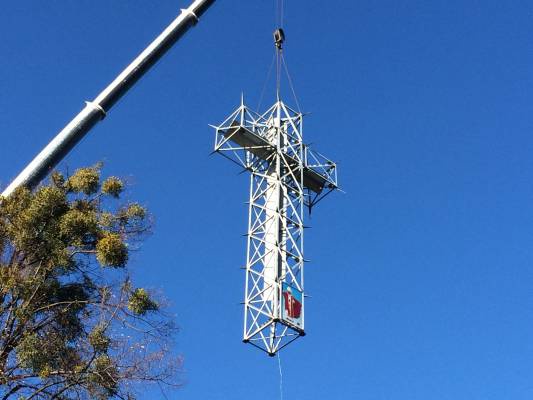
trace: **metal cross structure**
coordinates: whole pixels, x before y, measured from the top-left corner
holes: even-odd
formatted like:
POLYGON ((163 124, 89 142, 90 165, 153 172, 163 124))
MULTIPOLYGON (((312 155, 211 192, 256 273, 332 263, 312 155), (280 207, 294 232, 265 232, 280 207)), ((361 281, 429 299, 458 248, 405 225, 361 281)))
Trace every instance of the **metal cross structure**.
POLYGON ((320 200, 337 188, 337 165, 303 143, 303 114, 290 108, 278 98, 277 102, 261 115, 244 105, 242 97, 240 106, 219 126, 214 126, 216 133, 214 150, 233 161, 251 173, 247 243, 246 282, 244 305, 244 329, 243 340, 265 351, 272 356, 278 351, 304 334, 304 254, 303 249, 304 213, 306 208, 310 210, 320 200))

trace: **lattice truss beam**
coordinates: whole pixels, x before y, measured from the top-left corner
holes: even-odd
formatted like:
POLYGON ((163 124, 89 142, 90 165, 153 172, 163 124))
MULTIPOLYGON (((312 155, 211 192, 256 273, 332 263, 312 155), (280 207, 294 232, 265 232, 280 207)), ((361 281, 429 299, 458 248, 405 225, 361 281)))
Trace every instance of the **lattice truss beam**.
POLYGON ((247 249, 244 329, 243 340, 273 355, 279 350, 304 334, 304 257, 303 250, 304 212, 305 206, 309 209, 337 187, 336 164, 303 144, 303 115, 279 101, 262 114, 251 111, 241 100, 241 105, 220 126, 215 126, 215 151, 251 172, 247 249))

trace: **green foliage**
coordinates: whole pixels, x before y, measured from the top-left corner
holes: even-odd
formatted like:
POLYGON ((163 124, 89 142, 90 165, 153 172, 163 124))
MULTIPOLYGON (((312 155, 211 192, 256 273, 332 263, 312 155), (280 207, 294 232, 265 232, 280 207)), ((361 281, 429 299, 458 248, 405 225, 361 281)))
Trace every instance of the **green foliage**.
POLYGON ((131 219, 136 219, 143 220, 146 216, 146 209, 140 205, 136 203, 132 203, 126 208, 125 213, 126 216, 131 219))
POLYGON ((64 175, 57 171, 53 171, 50 178, 51 182, 55 187, 59 188, 63 188, 65 183, 65 180, 64 175))
POLYGON ((78 245, 81 245, 89 240, 94 240, 98 232, 97 220, 96 213, 92 211, 82 211, 78 209, 71 209, 61 217, 59 227, 62 238, 78 245))
POLYGON ((124 184, 123 183, 119 178, 115 177, 109 177, 103 182, 102 187, 102 192, 106 194, 110 195, 115 198, 118 198, 122 192, 124 188, 124 184))
POLYGON ((68 179, 67 183, 70 191, 77 193, 83 193, 87 195, 91 195, 97 192, 99 188, 100 182, 100 171, 101 165, 97 165, 93 167, 80 168, 68 179))
MULTIPOLYGON (((31 398, 38 400, 52 397, 65 399, 82 398, 108 399, 113 398, 132 398, 127 382, 137 379, 143 381, 168 379, 167 373, 152 373, 154 362, 164 353, 162 345, 155 354, 137 352, 139 340, 156 339, 151 325, 139 325, 155 317, 159 306, 144 289, 131 290, 126 266, 128 261, 128 243, 138 240, 148 229, 146 209, 136 203, 109 205, 123 193, 123 182, 115 176, 100 182, 100 165, 78 170, 67 179, 60 173, 53 173, 49 184, 31 192, 23 188, 17 189, 11 196, 0 201, 0 336, 0 386, 12 391, 12 398, 31 398), (114 272, 100 266, 117 268, 114 272), (46 391, 35 393, 46 386, 46 391)), ((152 343, 143 348, 153 347, 152 343)))
POLYGON ((107 399, 117 394, 118 371, 116 366, 112 359, 107 354, 103 354, 98 356, 95 360, 93 369, 94 373, 90 377, 92 383, 95 384, 92 388, 92 393, 95 398, 101 400, 107 399))
POLYGON ((14 246, 21 251, 28 252, 38 258, 46 257, 51 254, 56 256, 61 253, 61 244, 57 235, 58 229, 58 222, 62 214, 68 210, 68 204, 65 192, 55 187, 42 187, 32 194, 25 189, 17 190, 13 196, 4 201, 1 214, 10 218, 6 228, 7 239, 11 240, 14 246))
POLYGON ((96 353, 106 353, 108 350, 111 341, 109 337, 106 335, 105 328, 102 324, 98 324, 89 335, 89 342, 93 348, 96 353))
POLYGON ((103 227, 108 228, 112 226, 114 221, 115 217, 112 213, 106 212, 104 212, 100 214, 99 219, 99 224, 103 227))
POLYGON ((128 308, 134 313, 138 315, 145 315, 149 311, 157 311, 159 308, 158 304, 153 300, 150 297, 146 290, 142 288, 136 288, 131 294, 128 303, 128 308))
POLYGON ((116 215, 116 219, 112 220, 112 224, 123 227, 127 225, 136 225, 143 224, 145 221, 147 213, 146 209, 137 203, 131 203, 124 207, 119 210, 116 215))
POLYGON ((103 266, 116 267, 114 268, 124 267, 128 260, 128 252, 126 244, 121 239, 120 235, 113 233, 109 233, 99 240, 96 246, 96 256, 99 263, 103 266))
POLYGON ((22 339, 17 347, 17 354, 18 360, 23 368, 26 368, 38 373, 46 366, 47 362, 46 354, 43 351, 42 342, 38 336, 34 334, 29 334, 22 339))

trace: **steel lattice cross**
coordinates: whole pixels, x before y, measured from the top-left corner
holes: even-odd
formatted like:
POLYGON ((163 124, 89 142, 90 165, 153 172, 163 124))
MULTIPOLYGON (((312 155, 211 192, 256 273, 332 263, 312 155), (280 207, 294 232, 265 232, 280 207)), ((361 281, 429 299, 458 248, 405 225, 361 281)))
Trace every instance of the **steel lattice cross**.
POLYGON ((251 172, 247 247, 246 280, 243 341, 251 344, 272 355, 305 333, 304 326, 304 255, 303 250, 304 210, 309 209, 337 187, 337 177, 336 164, 311 149, 303 143, 303 114, 295 111, 279 100, 263 114, 251 111, 241 99, 241 104, 220 126, 213 126, 216 131, 214 150, 251 172))

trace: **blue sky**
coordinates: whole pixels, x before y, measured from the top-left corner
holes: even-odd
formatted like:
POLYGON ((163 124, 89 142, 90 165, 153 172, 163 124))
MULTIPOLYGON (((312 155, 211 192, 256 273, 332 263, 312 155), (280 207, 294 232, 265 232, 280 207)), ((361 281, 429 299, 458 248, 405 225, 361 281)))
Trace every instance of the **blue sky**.
MULTIPOLYGON (((314 210, 306 236, 306 291, 311 297, 306 303, 306 335, 281 353, 285 398, 309 399, 422 400, 531 399, 533 393, 533 140, 532 3, 527 1, 326 1, 286 0, 286 57, 303 110, 312 112, 305 122, 305 139, 337 162, 344 194, 333 195, 314 210)), ((221 122, 238 104, 241 91, 252 108, 257 105, 272 56, 271 32, 274 28, 274 1, 218 1, 199 23, 109 114, 66 159, 61 167, 71 169, 104 160, 106 173, 125 177, 130 184, 129 197, 147 205, 156 217, 155 231, 131 263, 136 282, 165 293, 181 328, 175 349, 185 357, 184 388, 168 395, 170 399, 279 399, 278 361, 241 343, 244 281, 245 239, 247 216, 248 177, 220 156, 209 156, 215 138, 207 124, 221 122)), ((56 1, 4 1, 0 15, 0 171, 0 186, 5 186, 46 143, 178 14, 187 1, 96 0, 56 1)), ((145 398, 161 398, 157 391, 147 393, 145 398)), ((268 90, 263 105, 275 100, 268 90)))

